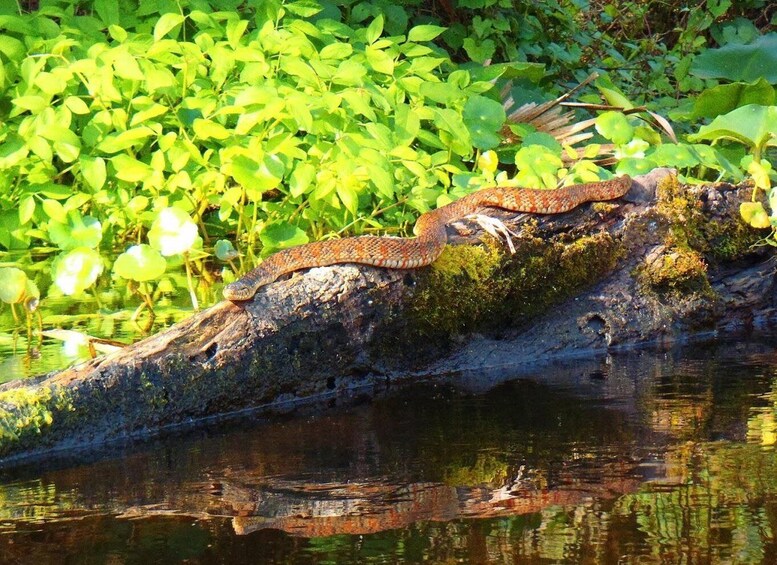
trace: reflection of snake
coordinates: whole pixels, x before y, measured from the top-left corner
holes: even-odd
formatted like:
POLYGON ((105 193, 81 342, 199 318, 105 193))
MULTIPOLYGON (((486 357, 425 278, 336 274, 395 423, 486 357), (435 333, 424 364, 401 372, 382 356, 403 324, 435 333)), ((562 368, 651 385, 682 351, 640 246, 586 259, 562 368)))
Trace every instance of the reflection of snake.
POLYGON ((259 288, 272 282, 282 275, 301 269, 343 263, 357 263, 397 269, 415 268, 430 264, 439 256, 447 242, 446 223, 471 214, 483 207, 495 207, 517 212, 544 214, 556 214, 568 211, 585 202, 617 199, 630 189, 632 181, 627 175, 615 179, 595 183, 574 185, 554 190, 540 190, 511 187, 494 187, 480 190, 447 205, 420 216, 414 228, 417 238, 403 238, 363 236, 316 242, 280 251, 268 257, 263 263, 240 279, 224 287, 224 295, 228 300, 239 301, 251 299, 259 288))

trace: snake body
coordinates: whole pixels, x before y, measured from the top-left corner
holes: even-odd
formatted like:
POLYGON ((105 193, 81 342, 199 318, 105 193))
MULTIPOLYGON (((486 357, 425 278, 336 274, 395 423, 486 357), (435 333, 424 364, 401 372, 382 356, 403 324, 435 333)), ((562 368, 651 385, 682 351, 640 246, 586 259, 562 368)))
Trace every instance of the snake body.
POLYGON ((396 269, 410 269, 430 264, 440 255, 447 242, 446 224, 471 214, 484 207, 495 207, 517 212, 544 214, 557 214, 569 211, 585 202, 611 200, 624 196, 633 183, 629 176, 622 176, 615 179, 593 183, 572 185, 554 190, 542 190, 513 187, 493 187, 480 190, 442 207, 421 215, 414 228, 415 238, 360 236, 333 240, 314 242, 280 251, 268 257, 256 268, 224 288, 224 298, 233 301, 251 300, 259 288, 271 283, 282 275, 302 269, 344 263, 356 263, 396 269))

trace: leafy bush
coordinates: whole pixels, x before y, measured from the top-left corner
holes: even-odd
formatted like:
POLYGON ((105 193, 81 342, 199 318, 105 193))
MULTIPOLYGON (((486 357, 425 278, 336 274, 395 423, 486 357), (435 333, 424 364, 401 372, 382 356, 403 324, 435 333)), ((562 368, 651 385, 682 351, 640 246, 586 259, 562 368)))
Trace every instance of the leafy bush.
MULTIPOLYGON (((210 245, 211 238, 234 234, 248 261, 259 242, 265 252, 334 232, 358 233, 412 222, 416 214, 427 210, 450 188, 452 175, 466 171, 475 151, 495 147, 505 114, 500 104, 484 96, 493 84, 455 67, 430 42, 444 29, 420 24, 401 36, 383 37, 384 19, 381 15, 359 30, 325 17, 309 22, 322 8, 307 2, 296 2, 255 13, 252 23, 233 12, 164 13, 150 28, 150 19, 138 20, 95 3, 96 16, 77 15, 72 5, 51 6, 29 16, 7 16, 0 24, 7 33, 0 46, 6 60, 2 103, 8 114, 0 127, 0 246, 11 251, 42 243, 61 249, 51 275, 62 293, 76 293, 90 286, 110 260, 113 248, 146 241, 161 255, 181 255, 203 247, 203 241, 193 239, 169 254, 151 228, 168 209, 186 216, 210 245)), ((126 269, 114 269, 115 276, 128 277, 126 269)))

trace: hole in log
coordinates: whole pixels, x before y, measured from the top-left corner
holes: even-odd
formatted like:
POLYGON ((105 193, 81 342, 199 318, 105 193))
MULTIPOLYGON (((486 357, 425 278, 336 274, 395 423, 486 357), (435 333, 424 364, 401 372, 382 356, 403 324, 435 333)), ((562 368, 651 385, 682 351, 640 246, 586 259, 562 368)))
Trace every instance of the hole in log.
POLYGON ((332 390, 334 389, 336 385, 336 381, 335 377, 329 377, 326 382, 326 385, 327 389, 332 390))
POLYGON ((205 351, 206 356, 208 360, 210 360, 214 357, 218 350, 218 343, 213 342, 215 343, 210 344, 205 351))

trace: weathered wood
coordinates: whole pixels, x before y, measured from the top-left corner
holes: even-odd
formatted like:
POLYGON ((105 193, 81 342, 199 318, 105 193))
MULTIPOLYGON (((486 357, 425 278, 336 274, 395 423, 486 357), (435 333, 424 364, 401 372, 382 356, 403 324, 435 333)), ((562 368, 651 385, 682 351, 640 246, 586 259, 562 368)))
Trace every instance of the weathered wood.
POLYGON ((454 369, 511 364, 528 360, 535 364, 566 355, 589 354, 653 341, 683 339, 703 333, 732 331, 774 322, 774 268, 769 249, 749 246, 758 236, 738 220, 738 203, 749 195, 748 189, 725 186, 685 189, 668 180, 665 170, 638 179, 624 202, 585 205, 570 213, 540 218, 496 212, 517 234, 515 255, 492 243, 480 244, 483 234, 470 220, 453 225, 455 243, 432 268, 398 271, 351 265, 313 269, 261 289, 252 302, 236 305, 225 301, 168 330, 125 349, 47 377, 0 386, 0 465, 42 452, 146 434, 260 406, 280 408, 291 402, 337 393, 357 385, 454 369))

